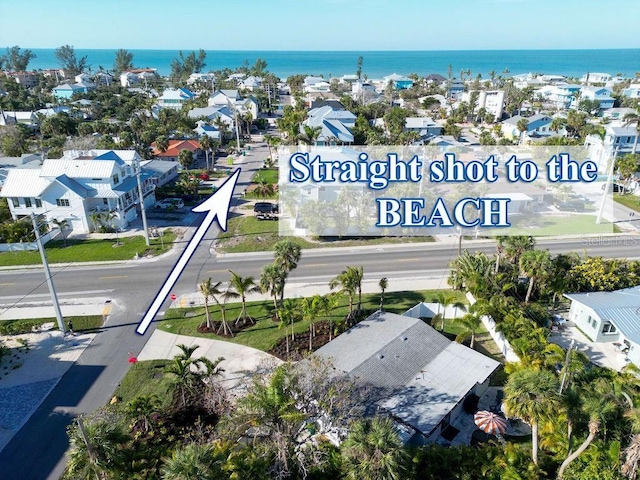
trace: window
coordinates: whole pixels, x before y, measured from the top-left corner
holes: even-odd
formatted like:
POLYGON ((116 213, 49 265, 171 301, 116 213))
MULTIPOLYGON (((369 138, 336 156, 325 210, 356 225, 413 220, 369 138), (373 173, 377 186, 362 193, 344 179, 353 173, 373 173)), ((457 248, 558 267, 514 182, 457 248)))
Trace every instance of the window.
POLYGON ((108 200, 107 198, 103 198, 103 203, 104 205, 108 205, 108 200))
POLYGON ((120 175, 116 174, 112 177, 113 183, 115 185, 117 185, 119 182, 119 176, 120 175))
POLYGON ((32 203, 30 198, 24 198, 25 208, 30 208, 32 207, 32 203))
POLYGON ((617 333, 617 331, 616 327, 612 324, 608 322, 605 322, 602 329, 602 333, 604 334, 608 334, 617 333))
POLYGON ((19 199, 17 198, 12 198, 12 202, 14 207, 18 207, 20 206, 19 199))
POLYGON ((56 199, 56 205, 62 207, 69 207, 70 205, 70 204, 68 199, 56 199))
POLYGON ((37 208, 41 208, 42 207, 42 203, 41 199, 37 198, 35 200, 35 204, 37 208))

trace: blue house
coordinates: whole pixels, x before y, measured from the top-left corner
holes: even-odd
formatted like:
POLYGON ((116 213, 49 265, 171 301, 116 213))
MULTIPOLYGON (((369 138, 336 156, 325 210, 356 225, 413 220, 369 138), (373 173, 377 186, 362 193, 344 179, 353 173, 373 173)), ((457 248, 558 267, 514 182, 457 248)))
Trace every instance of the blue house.
POLYGON ((393 73, 392 75, 387 76, 383 78, 385 85, 392 81, 394 89, 399 90, 411 88, 413 85, 414 81, 410 78, 393 73))
POLYGON ((53 95, 58 98, 65 99, 70 99, 74 93, 87 93, 88 91, 87 87, 83 85, 79 84, 72 84, 66 83, 53 88, 53 95))

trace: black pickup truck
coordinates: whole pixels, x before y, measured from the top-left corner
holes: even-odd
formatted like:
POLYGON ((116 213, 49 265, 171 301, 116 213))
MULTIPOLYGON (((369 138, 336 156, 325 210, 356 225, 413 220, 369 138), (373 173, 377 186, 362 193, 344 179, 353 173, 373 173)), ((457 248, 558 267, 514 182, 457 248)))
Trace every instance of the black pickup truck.
POLYGON ((279 208, 278 204, 275 204, 267 202, 257 202, 254 206, 253 213, 260 213, 275 214, 279 213, 279 208))

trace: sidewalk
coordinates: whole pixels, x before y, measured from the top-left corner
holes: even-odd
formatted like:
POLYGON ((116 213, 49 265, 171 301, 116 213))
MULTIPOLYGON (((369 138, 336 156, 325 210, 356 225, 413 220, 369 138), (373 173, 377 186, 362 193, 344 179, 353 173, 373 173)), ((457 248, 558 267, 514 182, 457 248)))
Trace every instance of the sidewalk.
POLYGON ((197 345, 201 347, 194 352, 194 358, 204 356, 213 362, 221 356, 225 359, 218 365, 224 369, 222 384, 230 391, 238 388, 245 377, 256 372, 260 365, 283 363, 279 359, 265 352, 241 345, 224 341, 173 334, 159 330, 155 330, 137 357, 139 361, 159 359, 171 359, 181 352, 176 345, 183 344, 189 346, 197 345))
MULTIPOLYGON (((48 301, 43 302, 21 303, 14 306, 8 305, 0 305, 0 321, 5 320, 32 319, 41 318, 55 318, 55 311, 52 302, 48 301)), ((105 316, 109 314, 111 309, 111 304, 105 304, 106 298, 89 298, 81 300, 60 299, 59 302, 63 317, 80 316, 101 315, 105 316)))

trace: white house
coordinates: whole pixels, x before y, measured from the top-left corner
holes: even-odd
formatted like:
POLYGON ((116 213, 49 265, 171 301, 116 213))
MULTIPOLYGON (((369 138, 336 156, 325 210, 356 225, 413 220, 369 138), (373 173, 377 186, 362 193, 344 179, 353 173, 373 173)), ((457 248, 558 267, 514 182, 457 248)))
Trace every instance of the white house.
POLYGON ((640 84, 630 84, 630 86, 622 91, 623 96, 633 99, 640 99, 640 84))
MULTIPOLYGON (((16 219, 33 214, 44 215, 49 222, 55 219, 66 219, 75 232, 88 232, 94 226, 90 215, 95 212, 112 212, 114 216, 114 224, 119 228, 123 228, 130 222, 136 218, 140 210, 137 181, 134 171, 134 164, 142 160, 135 151, 115 151, 94 150, 86 152, 67 151, 62 159, 46 159, 40 168, 30 169, 10 169, 0 196, 7 198, 12 217, 16 219)), ((154 185, 151 180, 152 174, 143 170, 141 176, 145 207, 150 207, 155 202, 154 185)))
POLYGON ((405 120, 405 124, 404 131, 411 132, 416 132, 421 140, 427 140, 441 134, 443 129, 442 125, 436 122, 431 117, 407 117, 405 120))
POLYGON ((308 113, 308 117, 303 124, 313 127, 321 127, 320 134, 317 139, 317 145, 328 145, 334 143, 351 144, 354 140, 352 129, 355 125, 356 116, 347 110, 343 109, 335 109, 328 105, 322 107, 311 109, 308 113))
MULTIPOLYGON (((580 100, 587 100, 598 101, 600 105, 600 110, 608 109, 613 107, 614 103, 614 98, 611 97, 612 91, 611 89, 604 87, 599 87, 588 86, 580 88, 580 96, 578 101, 578 105, 580 100)), ((577 106, 575 101, 573 106, 577 106)))
POLYGON ((518 121, 524 118, 527 122, 527 129, 526 134, 533 137, 540 136, 550 136, 556 133, 550 129, 552 118, 549 116, 541 114, 536 114, 530 117, 523 117, 519 115, 516 115, 504 121, 500 124, 504 136, 508 138, 517 138, 520 136, 520 132, 517 127, 518 121))
MULTIPOLYGON (((504 91, 498 90, 487 91, 483 90, 477 92, 478 94, 477 101, 474 113, 476 113, 483 108, 489 113, 493 114, 496 120, 500 120, 503 114, 504 100, 505 95, 504 91)), ((472 91, 462 93, 461 97, 461 101, 469 102, 471 97, 472 91)))
POLYGON ((637 286, 610 292, 599 292, 564 294, 571 302, 568 320, 572 321, 592 342, 618 342, 627 353, 627 358, 636 365, 640 367, 640 286, 637 286))
POLYGON ((0 110, 0 126, 4 126, 20 124, 28 127, 35 128, 39 127, 40 121, 38 117, 35 112, 29 111, 6 111, 0 110))
POLYGON ((603 172, 607 171, 608 159, 612 157, 617 150, 619 155, 623 155, 629 153, 636 153, 638 150, 638 136, 640 135, 635 124, 627 124, 621 121, 617 121, 606 125, 604 138, 594 134, 586 136, 585 145, 588 149, 590 158, 598 164, 599 171, 603 172))
POLYGON ((552 107, 560 110, 567 109, 574 104, 579 91, 582 87, 581 85, 573 84, 556 84, 554 85, 549 85, 537 90, 537 94, 541 99, 552 107))
POLYGON ((588 72, 581 77, 580 80, 583 84, 589 85, 595 83, 601 83, 603 84, 608 82, 612 79, 611 75, 607 73, 593 72, 588 72))
POLYGON ((231 110, 232 114, 234 109, 239 115, 243 115, 247 112, 251 112, 253 119, 257 119, 259 115, 259 106, 257 101, 252 95, 245 98, 242 97, 237 90, 222 89, 212 93, 208 100, 208 106, 226 106, 231 110))
POLYGON ((158 105, 162 108, 169 108, 177 110, 180 110, 187 101, 195 98, 197 96, 192 92, 185 88, 181 88, 175 89, 167 88, 158 99, 158 105))

